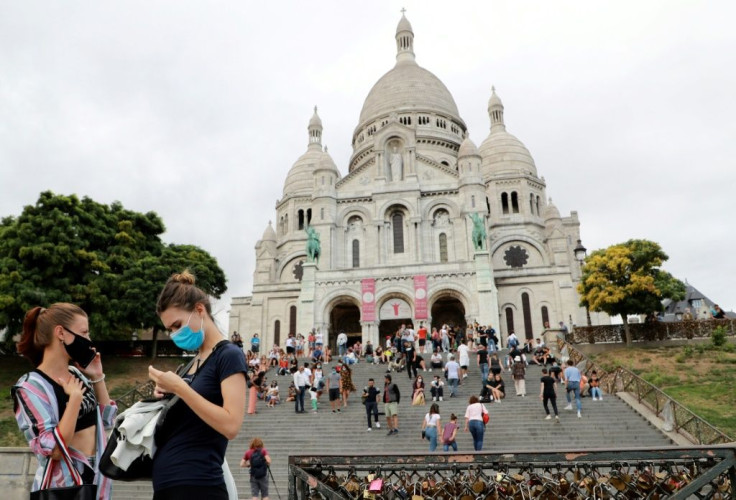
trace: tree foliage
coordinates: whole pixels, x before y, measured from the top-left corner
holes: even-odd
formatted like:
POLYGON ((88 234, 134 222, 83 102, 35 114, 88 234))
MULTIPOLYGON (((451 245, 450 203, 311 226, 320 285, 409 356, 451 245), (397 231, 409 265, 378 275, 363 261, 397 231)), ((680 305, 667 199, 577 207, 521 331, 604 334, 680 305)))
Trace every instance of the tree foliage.
POLYGON ((78 304, 87 312, 96 338, 104 339, 127 338, 132 329, 153 328, 159 325, 155 310, 156 298, 166 279, 174 272, 189 268, 197 275, 198 285, 216 298, 226 290, 224 274, 213 257, 203 250, 191 245, 165 245, 160 238, 165 229, 163 222, 154 211, 143 214, 128 210, 116 202, 108 206, 83 197, 57 195, 47 191, 42 193, 35 205, 26 206, 19 217, 5 217, 0 223, 0 329, 7 327, 11 336, 20 331, 25 312, 36 305, 47 306, 53 302, 66 301, 78 304))
POLYGON ((582 278, 578 288, 581 298, 581 304, 594 311, 603 311, 612 316, 619 315, 623 318, 627 344, 632 343, 627 320, 629 314, 649 313, 663 310, 662 299, 682 300, 685 295, 685 284, 659 268, 669 258, 657 243, 646 240, 633 239, 626 242, 593 252, 585 261, 582 278))

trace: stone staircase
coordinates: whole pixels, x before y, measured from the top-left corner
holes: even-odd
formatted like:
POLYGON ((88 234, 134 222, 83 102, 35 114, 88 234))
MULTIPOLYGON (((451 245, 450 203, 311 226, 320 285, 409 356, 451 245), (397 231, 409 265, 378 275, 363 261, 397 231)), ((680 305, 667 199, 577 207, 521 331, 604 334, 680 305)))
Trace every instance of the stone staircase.
MULTIPOLYGON (((229 444, 227 458, 236 481, 240 498, 250 498, 248 469, 239 469, 239 462, 253 437, 261 437, 272 458, 272 470, 281 498, 287 498, 288 455, 330 454, 347 455, 367 453, 379 455, 392 454, 428 453, 428 441, 421 439, 421 422, 431 403, 428 387, 433 373, 423 373, 428 401, 426 406, 411 406, 411 384, 406 372, 392 374, 393 379, 399 386, 402 396, 399 412, 399 433, 388 437, 383 414, 378 417, 382 427, 368 433, 364 408, 360 400, 360 395, 369 378, 375 378, 377 388, 383 389, 385 365, 353 364, 353 380, 358 391, 349 397, 348 406, 339 413, 331 413, 326 392, 322 397, 318 414, 311 413, 308 395, 305 399, 306 414, 295 414, 293 403, 283 403, 274 408, 268 408, 259 400, 256 415, 246 415, 241 434, 229 444)), ((529 366, 526 377, 527 397, 515 397, 513 382, 508 372, 503 373, 508 396, 500 404, 486 403, 491 419, 486 429, 483 451, 553 451, 604 448, 654 448, 672 446, 671 441, 615 395, 604 394, 602 402, 583 398, 582 418, 577 419, 575 411, 565 411, 566 400, 562 386, 558 386, 558 407, 560 411, 560 423, 544 420, 545 415, 539 396, 540 367, 529 366)), ((450 414, 455 412, 462 430, 468 398, 480 391, 480 373, 472 356, 468 377, 459 388, 459 397, 449 399, 449 388, 445 387, 445 400, 439 403, 443 422, 449 421, 450 414)), ((117 483, 113 487, 113 498, 152 498, 150 483, 117 483)), ((458 432, 458 453, 474 451, 469 433, 458 432)), ((268 380, 277 379, 283 396, 292 377, 277 377, 270 371, 268 380)), ((278 498, 272 482, 269 497, 278 498)))

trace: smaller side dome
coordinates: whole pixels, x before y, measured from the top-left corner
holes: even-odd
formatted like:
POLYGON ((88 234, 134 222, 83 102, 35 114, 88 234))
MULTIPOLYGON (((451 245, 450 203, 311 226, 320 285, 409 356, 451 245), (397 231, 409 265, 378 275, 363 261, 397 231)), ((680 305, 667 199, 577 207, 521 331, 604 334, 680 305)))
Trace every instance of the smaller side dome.
POLYGON ((545 221, 548 221, 561 218, 559 211, 552 201, 552 198, 550 197, 547 205, 544 210, 543 215, 545 221))
POLYGON ((458 153, 458 158, 461 158, 471 156, 480 156, 478 149, 474 143, 470 138, 468 134, 460 146, 458 153))
POLYGON ((265 230, 261 239, 263 241, 276 241, 277 237, 275 231, 272 226, 272 222, 269 220, 267 228, 265 230))
POLYGON ((324 150, 321 157, 317 168, 314 172, 321 171, 329 171, 335 174, 337 178, 340 178, 340 174, 338 169, 332 157, 328 152, 328 148, 325 146, 324 150))

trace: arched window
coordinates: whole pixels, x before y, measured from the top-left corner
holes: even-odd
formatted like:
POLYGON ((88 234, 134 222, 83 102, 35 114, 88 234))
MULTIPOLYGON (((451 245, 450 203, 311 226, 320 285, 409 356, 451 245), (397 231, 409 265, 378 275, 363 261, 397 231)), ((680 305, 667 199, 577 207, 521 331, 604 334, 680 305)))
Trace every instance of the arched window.
POLYGON ((440 262, 444 263, 449 261, 448 260, 447 241, 447 237, 445 233, 440 233, 439 238, 439 248, 440 262))
POLYGON ((274 322, 274 344, 279 345, 281 345, 280 338, 280 328, 281 324, 279 319, 274 322))
POLYGON ((312 215, 312 211, 311 208, 309 209, 307 209, 306 219, 306 223, 308 226, 311 222, 312 215))
POLYGON ((391 218, 392 222, 393 236, 393 245, 394 253, 403 253, 404 251, 403 219, 403 215, 399 212, 395 212, 391 218))
POLYGON ((541 311, 543 326, 545 329, 549 328, 549 319, 548 308, 545 306, 541 306, 541 311))
POLYGON ((506 322, 507 334, 515 333, 514 332, 514 325, 513 310, 510 306, 505 309, 506 322))
POLYGON ((511 198, 512 212, 515 213, 519 213, 519 204, 518 195, 515 191, 511 193, 511 198))
POLYGON ((526 292, 521 294, 524 323, 525 337, 529 339, 533 338, 533 331, 531 319, 531 312, 529 296, 526 292))
POLYGON ((538 196, 536 196, 536 210, 538 217, 540 214, 540 197, 538 196))
POLYGON ((534 215, 534 195, 532 194, 530 194, 530 214, 534 215))
POLYGON ((290 306, 289 313, 289 333, 295 335, 296 335, 297 323, 297 310, 296 306, 290 306))
POLYGON ((471 197, 471 208, 475 208, 476 206, 475 196, 473 194, 471 197))
POLYGON ((288 233, 289 229, 289 227, 288 214, 285 214, 284 217, 284 234, 288 233))
POLYGON ((508 194, 504 191, 501 196, 502 208, 502 213, 504 214, 508 214, 509 212, 509 207, 508 194))
POLYGON ((300 209, 299 211, 298 209, 298 228, 299 230, 303 230, 304 228, 304 211, 300 209))
POLYGON ((324 208, 320 208, 320 219, 323 220, 324 220, 324 208))
POLYGON ((358 239, 354 239, 352 242, 352 268, 360 268, 360 244, 358 239))

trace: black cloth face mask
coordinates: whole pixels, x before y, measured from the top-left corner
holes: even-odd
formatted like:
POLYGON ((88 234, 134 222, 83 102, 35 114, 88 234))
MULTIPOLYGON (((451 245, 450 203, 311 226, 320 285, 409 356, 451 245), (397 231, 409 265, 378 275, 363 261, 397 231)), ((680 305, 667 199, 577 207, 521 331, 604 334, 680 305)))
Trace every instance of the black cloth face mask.
POLYGON ((96 352, 93 348, 93 343, 88 339, 72 331, 66 327, 62 326, 62 328, 73 335, 74 339, 71 344, 64 343, 64 346, 71 359, 85 369, 94 359, 96 355, 96 352))

